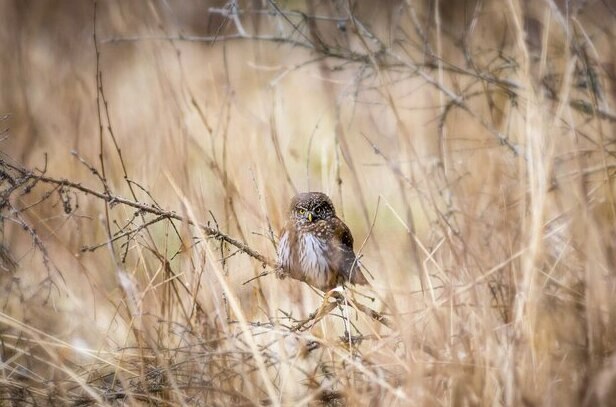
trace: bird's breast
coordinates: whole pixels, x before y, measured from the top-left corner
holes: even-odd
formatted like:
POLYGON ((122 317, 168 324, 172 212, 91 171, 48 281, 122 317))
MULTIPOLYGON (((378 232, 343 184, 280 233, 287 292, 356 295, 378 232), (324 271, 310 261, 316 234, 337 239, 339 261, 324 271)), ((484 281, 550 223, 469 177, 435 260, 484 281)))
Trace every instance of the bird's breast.
POLYGON ((310 233, 303 233, 299 239, 299 263, 307 281, 316 286, 321 286, 326 284, 328 279, 328 272, 329 266, 327 260, 327 245, 326 241, 310 233))

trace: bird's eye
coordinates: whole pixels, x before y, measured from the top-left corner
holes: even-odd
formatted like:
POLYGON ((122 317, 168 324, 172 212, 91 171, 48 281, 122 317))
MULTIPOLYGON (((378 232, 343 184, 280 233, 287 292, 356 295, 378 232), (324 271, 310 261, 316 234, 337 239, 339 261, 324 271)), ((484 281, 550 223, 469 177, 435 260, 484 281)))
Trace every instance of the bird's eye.
POLYGON ((322 207, 318 207, 315 209, 315 213, 319 215, 321 214, 323 210, 322 211, 322 207))
POLYGON ((304 215, 306 213, 305 209, 301 208, 298 210, 298 214, 300 215, 304 215))

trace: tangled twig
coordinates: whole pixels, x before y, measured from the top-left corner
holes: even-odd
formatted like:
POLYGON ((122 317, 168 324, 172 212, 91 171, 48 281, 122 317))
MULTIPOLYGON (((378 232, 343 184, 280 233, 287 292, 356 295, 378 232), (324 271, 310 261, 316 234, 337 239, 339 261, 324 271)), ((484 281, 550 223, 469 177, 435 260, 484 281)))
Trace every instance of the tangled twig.
POLYGON ((98 198, 103 200, 111 205, 121 204, 134 208, 143 213, 148 213, 158 216, 159 220, 166 219, 179 221, 202 229, 205 235, 214 239, 225 242, 235 247, 244 253, 257 260, 265 266, 275 267, 275 261, 261 254, 244 243, 216 229, 204 224, 196 223, 186 218, 179 215, 175 212, 162 209, 156 206, 145 203, 134 201, 114 194, 108 190, 101 192, 95 190, 78 183, 65 179, 59 179, 42 174, 38 174, 33 171, 10 163, 0 158, 0 168, 8 168, 19 174, 20 178, 26 181, 38 182, 70 189, 78 191, 98 198))

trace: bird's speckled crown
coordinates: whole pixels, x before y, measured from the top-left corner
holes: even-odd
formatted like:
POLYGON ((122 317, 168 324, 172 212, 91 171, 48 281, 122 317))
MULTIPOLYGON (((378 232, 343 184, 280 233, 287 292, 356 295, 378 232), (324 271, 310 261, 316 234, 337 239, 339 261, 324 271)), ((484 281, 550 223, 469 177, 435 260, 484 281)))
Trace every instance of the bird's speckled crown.
POLYGON ((309 208, 314 207, 315 205, 324 201, 327 202, 334 212, 335 213, 334 205, 329 197, 325 194, 321 192, 306 192, 302 193, 299 193, 292 198, 290 206, 290 210, 292 210, 298 206, 309 208))

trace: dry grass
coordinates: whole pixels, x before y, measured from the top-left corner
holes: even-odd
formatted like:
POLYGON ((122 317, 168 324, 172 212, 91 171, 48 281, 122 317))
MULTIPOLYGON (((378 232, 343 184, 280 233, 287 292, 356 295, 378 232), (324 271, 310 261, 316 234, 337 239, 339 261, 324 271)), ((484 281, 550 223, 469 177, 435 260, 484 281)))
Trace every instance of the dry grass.
POLYGON ((241 15, 203 4, 110 2, 87 2, 2 2, 0 38, 6 61, 0 67, 2 128, 0 166, 0 220, 0 405, 306 405, 611 405, 616 387, 616 202, 614 198, 616 100, 616 8, 606 1, 570 2, 492 1, 350 2, 240 2, 241 15), (373 277, 372 287, 326 296, 295 280, 275 280, 271 268, 276 240, 291 195, 304 189, 328 192, 354 235, 363 262, 373 277))

